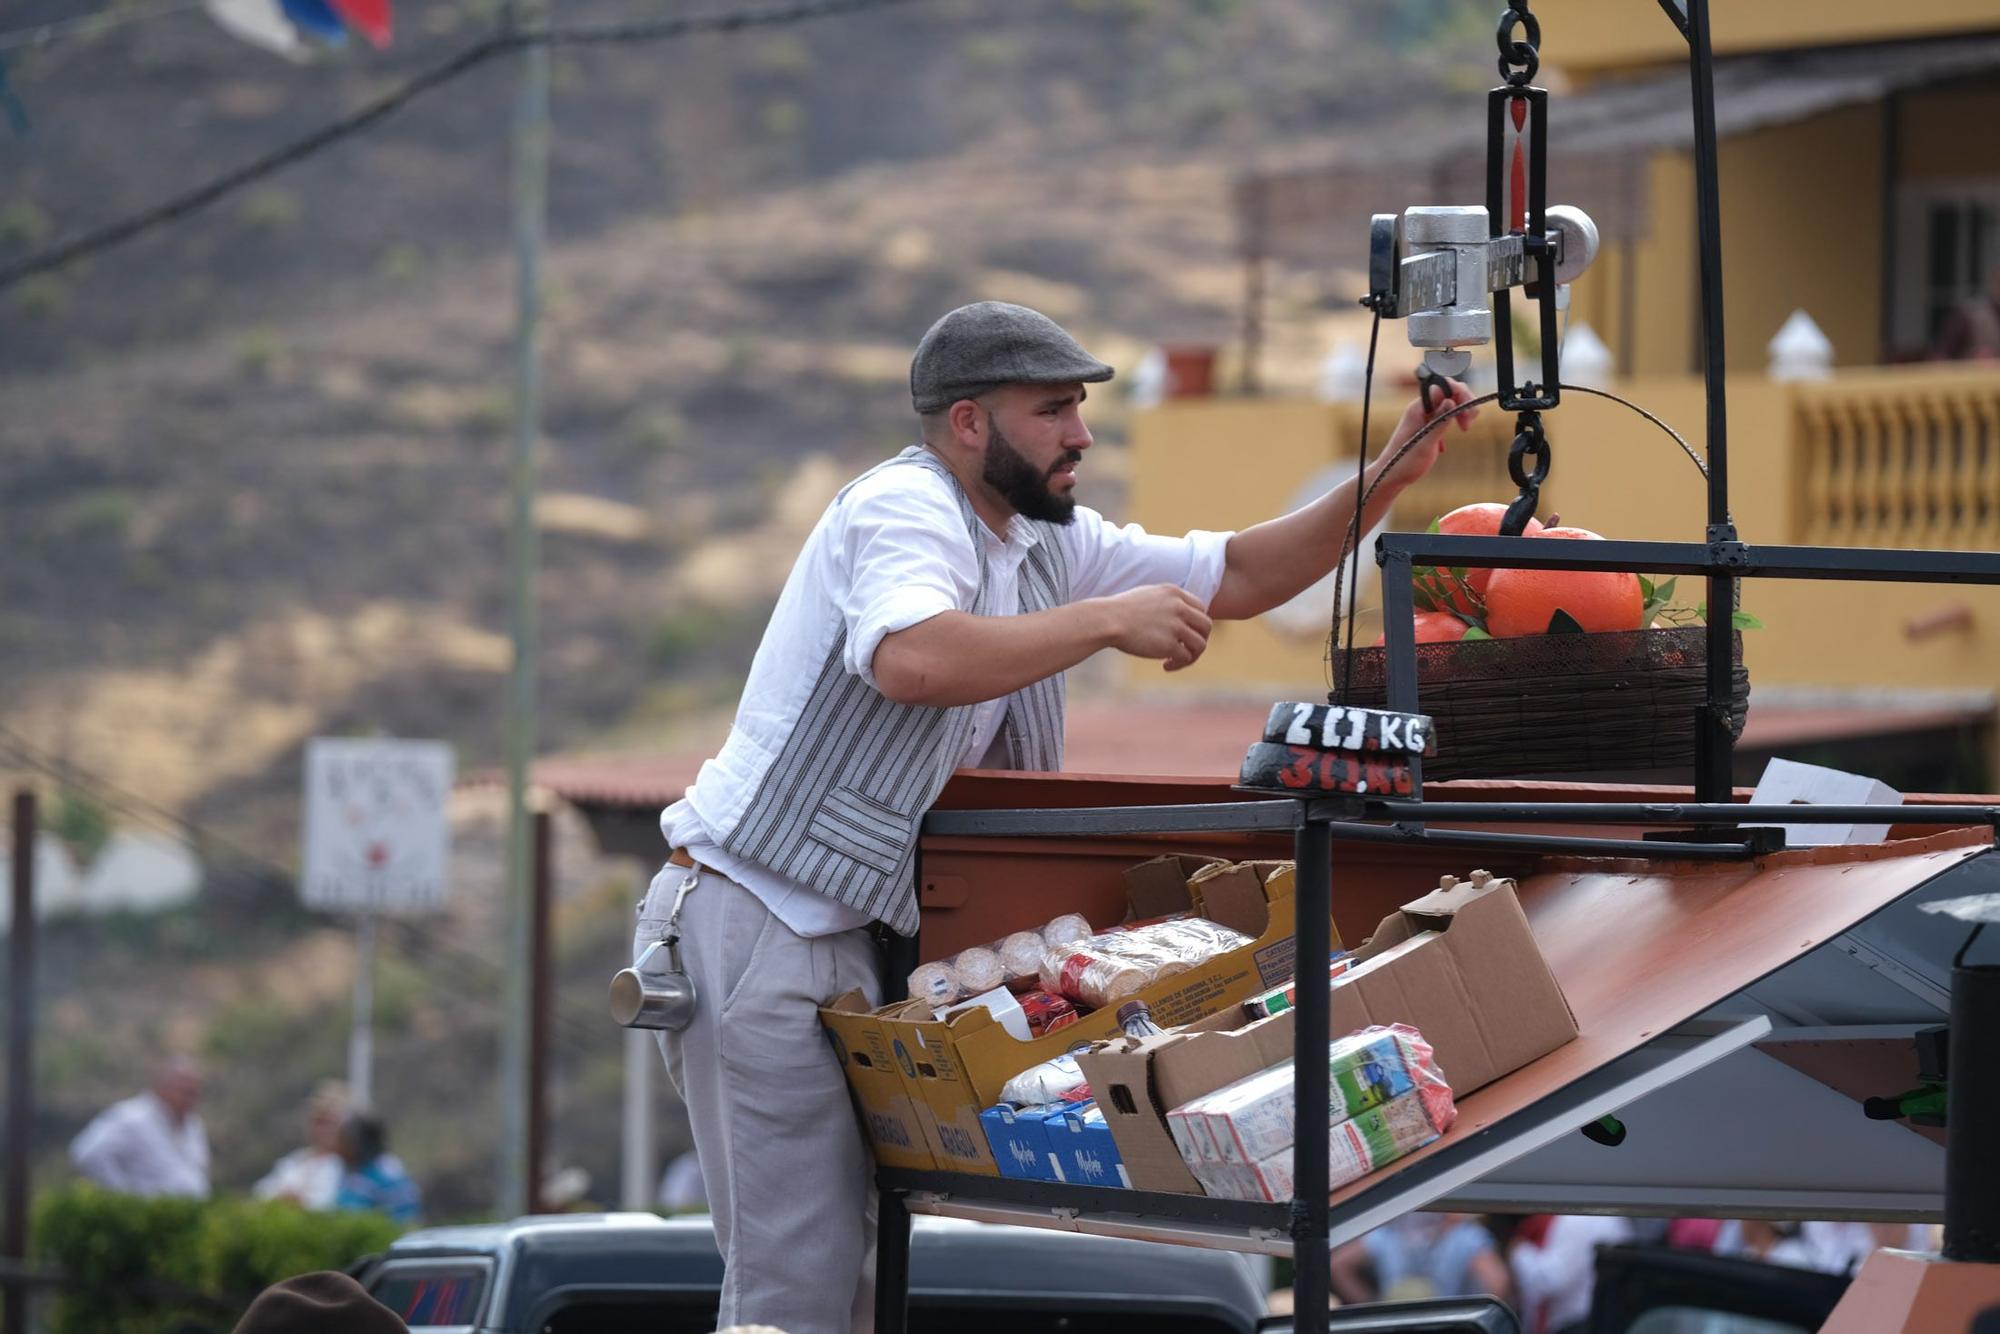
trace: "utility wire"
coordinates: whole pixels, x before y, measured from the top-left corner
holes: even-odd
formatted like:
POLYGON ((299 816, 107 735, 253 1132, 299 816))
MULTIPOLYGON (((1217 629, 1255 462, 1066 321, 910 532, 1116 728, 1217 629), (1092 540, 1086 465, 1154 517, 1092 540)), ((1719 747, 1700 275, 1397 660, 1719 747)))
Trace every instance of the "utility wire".
POLYGON ((532 45, 558 47, 637 44, 740 29, 796 23, 835 15, 909 4, 917 0, 807 0, 797 3, 756 6, 730 12, 612 25, 587 25, 503 31, 481 40, 419 74, 356 111, 259 158, 136 214, 81 233, 0 268, 0 291, 34 276, 64 267, 199 210, 236 191, 318 153, 375 125, 417 98, 451 82, 492 59, 532 45))

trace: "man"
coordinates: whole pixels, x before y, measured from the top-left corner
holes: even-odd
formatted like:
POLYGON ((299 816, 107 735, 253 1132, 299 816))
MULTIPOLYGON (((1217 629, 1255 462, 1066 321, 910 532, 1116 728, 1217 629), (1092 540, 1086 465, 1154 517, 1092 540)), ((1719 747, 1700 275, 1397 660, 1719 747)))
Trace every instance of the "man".
MULTIPOLYGON (((800 1334, 871 1328, 873 1205, 865 1150, 836 1060, 821 1033, 816 1007, 853 988, 880 998, 875 927, 912 935, 919 924, 910 873, 918 823, 956 767, 1058 770, 1062 761, 1064 671, 1107 647, 1181 671, 1201 657, 1214 617, 1247 618, 1288 600, 1328 572, 1352 519, 1352 483, 1295 514, 1235 534, 1196 532, 1174 539, 1114 525, 1075 503, 1078 469, 1093 441, 1081 415, 1088 388, 1114 374, 1047 317, 1018 306, 985 301, 950 312, 923 337, 912 360, 911 389, 923 440, 843 489, 807 539, 757 652, 729 740, 661 823, 673 856, 642 902, 635 948, 659 938, 683 888, 681 957, 700 997, 690 1026, 660 1039, 673 1082, 685 1099, 726 1269, 718 1325, 759 1322, 800 1334)), ((1434 461, 1440 444, 1429 437, 1379 489, 1367 523, 1434 461)), ((1219 441, 1215 468, 1256 466, 1247 441, 1233 459, 1219 441)), ((1392 437, 1400 445, 1425 419, 1413 404, 1392 437)))
POLYGON ((202 1073, 192 1061, 175 1057, 160 1065, 148 1090, 104 1109, 70 1144, 71 1161, 85 1178, 106 1189, 135 1195, 205 1197, 209 1194, 209 1146, 202 1120, 194 1111, 202 1093, 202 1073))

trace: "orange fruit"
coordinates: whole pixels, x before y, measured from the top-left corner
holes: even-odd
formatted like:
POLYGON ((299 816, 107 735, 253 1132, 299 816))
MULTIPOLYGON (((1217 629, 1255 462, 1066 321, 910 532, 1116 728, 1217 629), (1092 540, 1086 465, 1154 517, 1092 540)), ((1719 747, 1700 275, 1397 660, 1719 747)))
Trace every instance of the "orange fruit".
MULTIPOLYGON (((1414 614, 1415 641, 1419 643, 1450 642, 1462 639, 1470 627, 1466 623, 1450 613, 1419 611, 1414 614)), ((1377 636, 1372 646, 1384 646, 1386 634, 1377 636)))
MULTIPOLYGON (((1511 637, 1544 633, 1557 609, 1566 613, 1587 632, 1629 631, 1641 628, 1644 604, 1636 574, 1619 572, 1506 569, 1493 571, 1486 590, 1487 630, 1496 637, 1511 637)), ((1541 539, 1576 540, 1603 540, 1599 534, 1578 528, 1557 526, 1532 534, 1541 539)))
MULTIPOLYGON (((1439 517, 1436 530, 1444 534, 1479 536, 1497 536, 1507 508, 1504 503, 1482 502, 1463 506, 1439 517)), ((1473 612, 1478 600, 1483 598, 1494 571, 1490 568, 1471 567, 1462 581, 1448 569, 1437 569, 1438 580, 1443 584, 1449 609, 1461 616, 1473 612)), ((1531 517, 1523 533, 1527 536, 1539 535, 1543 530, 1539 522, 1531 517)))

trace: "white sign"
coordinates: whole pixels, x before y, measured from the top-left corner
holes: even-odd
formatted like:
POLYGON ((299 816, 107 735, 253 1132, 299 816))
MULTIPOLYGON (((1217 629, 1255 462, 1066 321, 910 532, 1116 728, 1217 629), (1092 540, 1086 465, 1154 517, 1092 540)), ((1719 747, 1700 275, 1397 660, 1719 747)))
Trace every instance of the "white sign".
POLYGON ((454 762, 451 748, 443 742, 397 740, 313 738, 306 748, 304 850, 301 895, 306 906, 320 910, 402 912, 433 910, 443 907, 449 858, 449 832, 446 806, 453 782, 454 762))

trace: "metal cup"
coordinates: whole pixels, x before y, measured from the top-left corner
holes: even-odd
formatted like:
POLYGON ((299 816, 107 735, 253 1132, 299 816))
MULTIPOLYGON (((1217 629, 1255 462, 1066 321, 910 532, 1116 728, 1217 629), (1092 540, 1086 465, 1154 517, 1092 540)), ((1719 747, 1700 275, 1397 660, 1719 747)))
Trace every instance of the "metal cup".
POLYGON ((610 1007, 613 1018, 625 1027, 673 1031, 684 1030, 695 1016, 696 986, 681 966, 676 937, 649 944, 632 966, 617 973, 610 984, 610 1007), (656 955, 666 950, 666 968, 656 967, 656 955))
POLYGON ((610 1010, 615 1021, 626 1027, 671 1031, 685 1030, 694 1017, 697 1001, 695 984, 683 968, 678 951, 681 911, 689 893, 697 887, 702 870, 693 868, 679 887, 663 938, 648 945, 630 967, 615 974, 610 987, 610 1010), (655 956, 666 950, 665 968, 660 966, 655 956))

